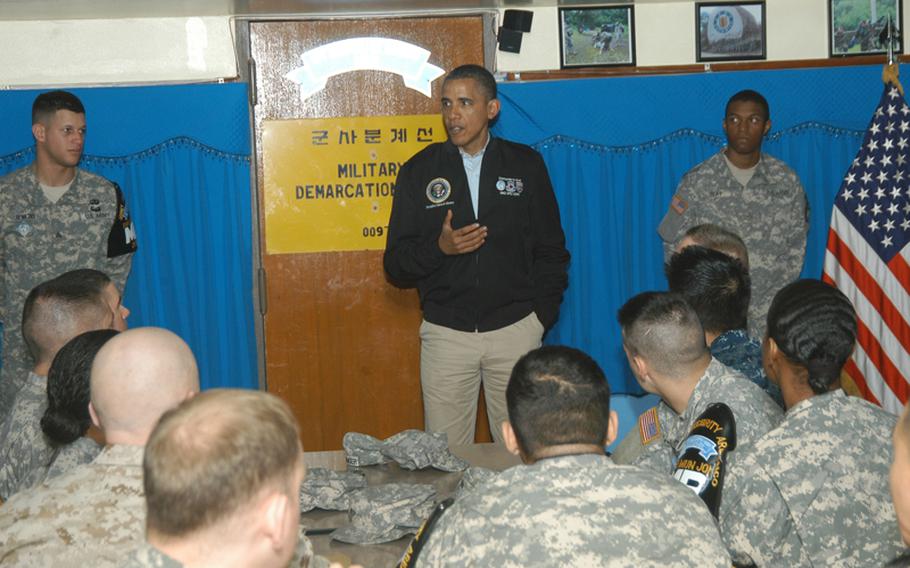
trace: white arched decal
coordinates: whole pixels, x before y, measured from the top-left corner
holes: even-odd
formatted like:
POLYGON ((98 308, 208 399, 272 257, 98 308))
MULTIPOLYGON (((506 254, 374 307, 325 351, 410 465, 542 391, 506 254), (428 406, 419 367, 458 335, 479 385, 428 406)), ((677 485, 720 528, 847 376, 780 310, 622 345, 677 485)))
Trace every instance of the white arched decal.
POLYGON ((305 100, 324 88, 329 77, 355 70, 379 70, 394 73, 401 76, 406 87, 420 92, 427 97, 431 97, 431 82, 443 74, 444 70, 427 62, 431 53, 424 48, 399 40, 375 37, 363 37, 342 40, 323 45, 305 52, 300 56, 303 65, 288 72, 285 77, 299 85, 301 100, 305 100))

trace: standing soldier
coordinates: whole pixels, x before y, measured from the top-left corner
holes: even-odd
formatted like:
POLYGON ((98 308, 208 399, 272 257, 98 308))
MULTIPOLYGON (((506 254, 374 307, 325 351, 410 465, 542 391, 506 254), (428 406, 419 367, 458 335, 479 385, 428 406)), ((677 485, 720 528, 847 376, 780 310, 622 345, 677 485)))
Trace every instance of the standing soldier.
POLYGON ((35 139, 35 162, 0 179, 0 320, 3 324, 3 357, 0 375, 0 419, 9 412, 14 397, 32 365, 19 330, 23 303, 32 288, 65 272, 80 268, 93 268, 109 275, 119 290, 123 290, 137 245, 134 231, 121 189, 109 180, 78 168, 83 151, 86 128, 85 109, 77 96, 65 91, 51 91, 39 95, 34 101, 32 111, 32 132, 35 139))

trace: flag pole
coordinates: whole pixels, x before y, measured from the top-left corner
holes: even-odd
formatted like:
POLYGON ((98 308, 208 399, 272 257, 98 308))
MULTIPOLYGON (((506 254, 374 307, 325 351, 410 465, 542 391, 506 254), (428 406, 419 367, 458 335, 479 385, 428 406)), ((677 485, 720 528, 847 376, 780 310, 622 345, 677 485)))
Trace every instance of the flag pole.
POLYGON ((895 62, 893 42, 894 37, 894 33, 891 16, 889 14, 886 26, 885 32, 887 47, 887 62, 882 71, 882 79, 885 84, 890 84, 897 88, 901 95, 904 96, 904 91, 899 79, 899 65, 895 62))

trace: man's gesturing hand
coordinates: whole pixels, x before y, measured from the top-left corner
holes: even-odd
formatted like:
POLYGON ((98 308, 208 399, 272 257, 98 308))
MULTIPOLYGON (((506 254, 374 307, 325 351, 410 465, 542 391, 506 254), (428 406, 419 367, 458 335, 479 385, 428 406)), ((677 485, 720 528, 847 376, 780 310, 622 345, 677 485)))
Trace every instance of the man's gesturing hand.
POLYGON ((487 228, 476 223, 457 229, 453 229, 451 223, 453 215, 452 210, 449 209, 444 220, 441 233, 438 239, 439 248, 447 255, 455 255, 468 253, 477 250, 484 242, 487 235, 487 228))

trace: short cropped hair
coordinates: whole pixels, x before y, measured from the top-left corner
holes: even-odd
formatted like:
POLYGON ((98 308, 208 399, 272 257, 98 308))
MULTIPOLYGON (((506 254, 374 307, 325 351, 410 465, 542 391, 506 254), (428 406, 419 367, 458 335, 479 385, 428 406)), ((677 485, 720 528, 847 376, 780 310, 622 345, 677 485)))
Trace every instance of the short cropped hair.
POLYGON ((60 110, 67 110, 79 114, 85 114, 85 109, 80 99, 70 92, 61 90, 56 90, 43 93, 37 96, 33 103, 32 110, 32 124, 40 123, 60 110))
POLYGON ((24 303, 21 327, 25 342, 35 361, 49 361, 61 347, 73 337, 85 330, 86 326, 99 325, 106 316, 113 318, 110 308, 104 301, 103 294, 105 289, 111 281, 107 275, 99 271, 91 269, 77 269, 63 274, 40 284, 30 291, 24 303))
POLYGON ((748 271, 749 261, 747 247, 741 238, 735 233, 717 225, 706 223, 694 226, 687 230, 684 236, 689 238, 696 244, 711 249, 719 251, 740 261, 748 271))
POLYGON ((809 386, 816 395, 826 392, 840 379, 840 372, 854 350, 857 336, 857 324, 855 310, 849 299, 838 289, 819 280, 803 279, 788 284, 776 294, 769 309, 767 323, 767 334, 790 361, 807 369, 809 386))
POLYGON ((91 420, 88 408, 90 400, 90 371, 95 356, 102 346, 119 332, 111 329, 88 331, 75 337, 59 350, 52 363, 48 372, 47 383, 48 406, 40 422, 42 431, 56 445, 66 445, 72 443, 85 434, 91 424, 91 420))
POLYGON ((735 102, 750 102, 758 104, 764 110, 764 120, 766 121, 770 119, 770 112, 769 105, 765 97, 756 91, 747 89, 738 92, 729 99, 725 107, 725 112, 724 117, 728 116, 731 105, 735 102))
POLYGON ((451 80, 472 79, 477 83, 484 92, 488 100, 492 100, 496 99, 498 94, 496 81, 491 72, 482 66, 474 64, 466 64, 453 69, 444 79, 443 85, 451 80))
POLYGON ((618 320, 622 329, 624 346, 633 355, 638 355, 647 361, 657 372, 669 376, 675 376, 686 370, 707 353, 704 331, 697 314, 681 295, 673 292, 644 292, 633 297, 618 310, 618 320))
POLYGON ((521 449, 528 455, 532 455, 541 448, 564 444, 603 444, 607 433, 610 411, 610 387, 602 370, 592 358, 579 350, 563 346, 545 346, 534 350, 521 357, 513 369, 506 391, 509 419, 521 449))
POLYGON ((262 490, 273 487, 286 493, 291 491, 296 502, 298 488, 292 486, 295 472, 302 459, 298 425, 288 405, 277 397, 264 392, 232 389, 214 389, 202 393, 163 414, 146 445, 143 464, 148 530, 169 537, 184 537, 229 518, 232 514, 248 505, 262 490))
POLYGON ((687 247, 671 256, 665 267, 665 271, 670 291, 681 294, 697 314, 706 332, 720 334, 727 331, 746 328, 750 298, 750 279, 747 271, 740 261, 719 251, 695 245, 687 247))

